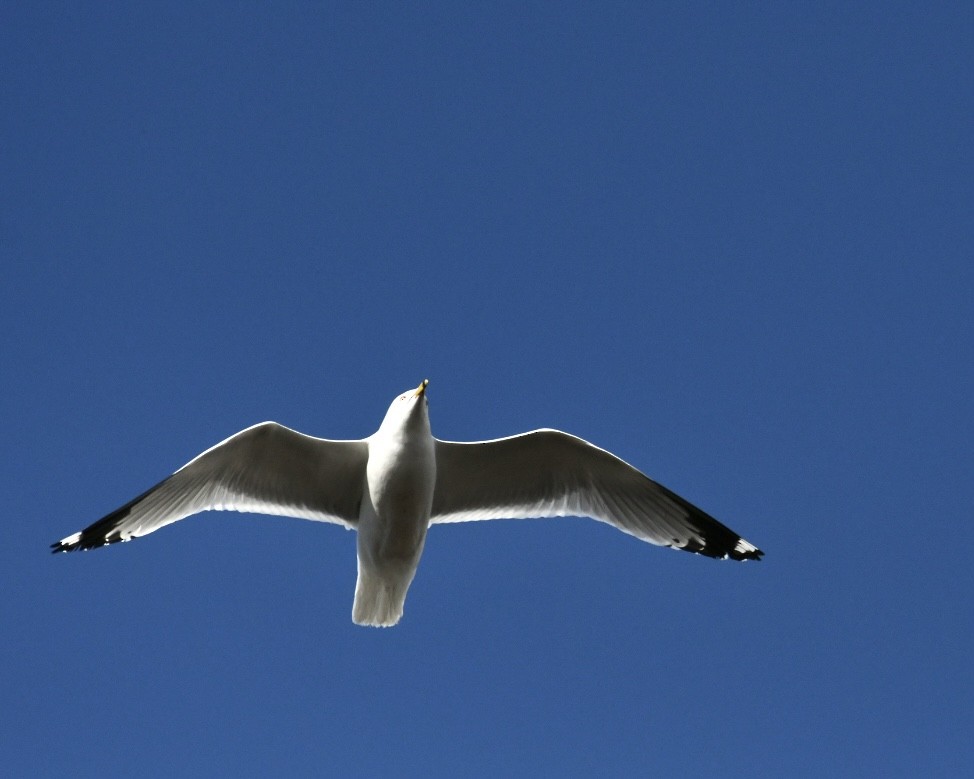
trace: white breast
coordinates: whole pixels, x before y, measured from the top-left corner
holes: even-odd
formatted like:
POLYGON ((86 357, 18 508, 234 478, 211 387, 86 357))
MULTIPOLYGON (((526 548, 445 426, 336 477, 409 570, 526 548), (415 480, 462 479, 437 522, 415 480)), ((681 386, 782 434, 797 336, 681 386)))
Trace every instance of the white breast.
POLYGON ((383 521, 423 520, 424 525, 429 519, 435 482, 435 451, 432 439, 420 440, 411 438, 397 441, 371 441, 367 472, 368 490, 375 513, 383 521))

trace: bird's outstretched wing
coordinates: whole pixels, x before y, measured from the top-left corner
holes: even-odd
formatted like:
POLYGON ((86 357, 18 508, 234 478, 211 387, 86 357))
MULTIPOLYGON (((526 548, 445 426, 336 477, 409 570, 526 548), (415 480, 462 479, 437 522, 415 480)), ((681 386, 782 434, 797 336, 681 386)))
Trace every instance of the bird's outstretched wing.
POLYGON ((205 510, 229 510, 289 516, 338 523, 352 528, 357 521, 365 480, 368 445, 365 441, 334 441, 307 436, 273 422, 265 422, 246 429, 207 450, 151 489, 83 530, 51 545, 54 552, 88 549, 146 535, 166 525, 205 510))
POLYGON ((763 552, 724 525, 614 455, 579 438, 559 431, 546 429, 500 439, 467 443, 436 440, 437 477, 430 523, 439 523, 500 518, 536 518, 574 515, 593 517, 650 543, 682 549, 715 558, 760 559, 763 552))

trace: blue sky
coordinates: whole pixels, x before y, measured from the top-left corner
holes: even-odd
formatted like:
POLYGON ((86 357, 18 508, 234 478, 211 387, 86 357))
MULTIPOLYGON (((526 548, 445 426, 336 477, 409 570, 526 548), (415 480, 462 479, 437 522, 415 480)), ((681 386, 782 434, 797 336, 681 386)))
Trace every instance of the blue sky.
POLYGON ((973 385, 972 13, 970 3, 521 4, 96 4, 5 3, 0 24, 0 250, 6 540, 1 553, 0 756, 11 775, 787 775, 949 775, 972 762, 971 597, 973 385), (211 512, 121 547, 52 557, 47 545, 119 506, 230 433, 267 418, 325 438, 361 438, 374 431, 392 397, 429 376, 433 433, 454 440, 486 439, 549 425, 610 448, 765 549, 761 564, 723 563, 647 545, 582 518, 435 527, 398 628, 379 632, 351 624, 355 536, 331 525, 211 512))

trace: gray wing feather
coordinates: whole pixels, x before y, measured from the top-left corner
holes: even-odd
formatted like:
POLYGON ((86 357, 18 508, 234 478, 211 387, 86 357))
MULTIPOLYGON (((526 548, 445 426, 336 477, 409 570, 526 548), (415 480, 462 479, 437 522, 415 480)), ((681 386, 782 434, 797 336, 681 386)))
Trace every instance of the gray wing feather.
POLYGON ((674 547, 716 558, 759 559, 763 553, 724 525, 614 455, 579 438, 559 431, 546 429, 489 441, 465 443, 436 440, 437 477, 430 523, 439 523, 501 518, 533 518, 575 515, 596 518, 649 543, 674 547))
POLYGON ((205 510, 228 510, 288 516, 355 526, 364 487, 368 450, 366 441, 334 441, 308 436, 273 422, 265 422, 243 430, 204 452, 157 485, 87 528, 51 545, 54 552, 91 548, 146 535, 164 526, 205 510))

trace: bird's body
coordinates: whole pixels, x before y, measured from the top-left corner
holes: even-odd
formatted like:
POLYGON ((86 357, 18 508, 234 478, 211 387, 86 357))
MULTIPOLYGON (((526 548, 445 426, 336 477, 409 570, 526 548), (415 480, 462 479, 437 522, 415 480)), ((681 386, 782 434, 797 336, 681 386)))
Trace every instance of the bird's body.
MULTIPOLYGON (((369 458, 366 470, 367 477, 358 523, 358 577, 353 608, 353 619, 357 624, 391 625, 399 621, 408 588, 416 572, 425 542, 432 508, 436 469, 434 441, 428 420, 425 397, 409 404, 408 394, 394 403, 379 429, 369 440, 369 458), (401 414, 400 405, 405 407, 405 414, 401 414)), ((425 383, 417 391, 422 397, 425 383)))
POLYGON ((90 526, 52 545, 55 552, 92 548, 145 535, 182 518, 209 509, 248 511, 333 522, 357 530, 358 574, 352 620, 362 625, 391 626, 399 621, 431 524, 481 519, 583 515, 597 518, 645 541, 719 558, 760 559, 762 552, 722 524, 612 454, 574 436, 554 430, 538 430, 507 438, 467 443, 441 441, 431 436, 425 380, 418 388, 396 397, 376 433, 360 441, 335 441, 307 436, 270 421, 248 428, 204 452, 161 483, 90 526))

